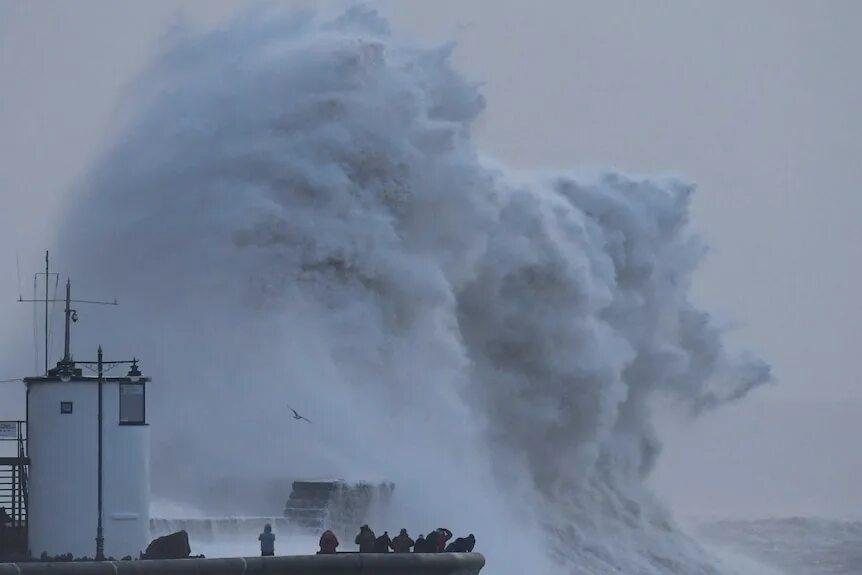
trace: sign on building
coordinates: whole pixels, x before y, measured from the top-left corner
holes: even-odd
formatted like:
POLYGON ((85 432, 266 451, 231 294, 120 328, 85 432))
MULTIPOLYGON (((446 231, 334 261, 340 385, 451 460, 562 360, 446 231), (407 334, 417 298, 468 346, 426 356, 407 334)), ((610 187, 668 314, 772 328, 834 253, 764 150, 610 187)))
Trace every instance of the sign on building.
POLYGON ((0 421, 0 439, 17 439, 18 435, 18 422, 11 421, 0 421))

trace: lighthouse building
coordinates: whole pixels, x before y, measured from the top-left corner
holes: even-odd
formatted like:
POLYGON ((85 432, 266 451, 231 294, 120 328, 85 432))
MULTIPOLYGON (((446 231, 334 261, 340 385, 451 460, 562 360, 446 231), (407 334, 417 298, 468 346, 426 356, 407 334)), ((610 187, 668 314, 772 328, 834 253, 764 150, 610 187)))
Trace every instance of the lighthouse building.
MULTIPOLYGON (((77 320, 77 311, 71 308, 76 303, 117 305, 116 303, 71 299, 71 282, 66 281, 65 303, 65 336, 63 357, 52 370, 47 368, 42 375, 22 379, 26 386, 26 422, 0 422, 0 438, 14 436, 17 441, 17 456, 0 458, 0 476, 11 477, 7 506, 5 535, 0 550, 0 558, 11 553, 55 556, 71 553, 75 558, 88 557, 95 559, 137 557, 149 544, 149 470, 150 436, 147 418, 147 387, 150 381, 140 373, 137 360, 103 359, 102 349, 85 361, 73 358, 70 349, 70 324, 77 320)), ((46 298, 37 300, 20 300, 46 303, 57 301, 49 297, 46 283, 46 298)), ((46 278, 50 276, 46 254, 46 278)))
POLYGON ((149 431, 146 418, 146 389, 149 379, 141 376, 135 364, 125 377, 101 377, 102 417, 99 417, 99 376, 84 376, 74 362, 62 362, 46 376, 26 378, 28 410, 29 492, 28 526, 30 551, 37 557, 44 551, 50 556, 71 553, 76 557, 94 556, 99 520, 99 485, 101 481, 101 518, 104 555, 119 558, 126 556, 137 557, 147 546, 149 539, 149 431), (101 424, 101 451, 98 437, 101 424))

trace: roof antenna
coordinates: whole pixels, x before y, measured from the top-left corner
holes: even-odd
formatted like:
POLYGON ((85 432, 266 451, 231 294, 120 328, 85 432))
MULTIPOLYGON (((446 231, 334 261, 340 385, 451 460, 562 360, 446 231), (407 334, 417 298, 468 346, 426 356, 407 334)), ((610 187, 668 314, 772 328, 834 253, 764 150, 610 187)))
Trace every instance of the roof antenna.
POLYGON ((16 249, 16 258, 17 280, 17 285, 19 293, 19 298, 22 297, 21 273, 20 266, 20 256, 16 249))
MULTIPOLYGON (((67 279, 65 300, 53 299, 49 297, 49 276, 58 276, 58 274, 50 272, 49 261, 49 251, 45 252, 45 299, 24 299, 19 295, 19 303, 45 303, 45 373, 49 375, 48 364, 48 304, 52 302, 65 302, 65 325, 64 354, 62 359, 58 362, 56 370, 58 374, 65 374, 70 375, 74 370, 74 363, 70 349, 71 323, 78 320, 77 310, 71 308, 71 303, 76 303, 100 305, 118 305, 116 299, 112 302, 87 300, 71 300, 71 281, 67 279)), ((44 274, 37 272, 36 277, 44 274)))

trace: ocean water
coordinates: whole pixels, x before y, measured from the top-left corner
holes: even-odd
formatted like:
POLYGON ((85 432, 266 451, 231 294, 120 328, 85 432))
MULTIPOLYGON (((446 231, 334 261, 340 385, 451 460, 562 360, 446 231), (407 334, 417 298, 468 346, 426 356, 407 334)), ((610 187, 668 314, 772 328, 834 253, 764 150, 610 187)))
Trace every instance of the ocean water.
POLYGON ((740 521, 726 520, 701 524, 697 529, 699 536, 710 545, 713 552, 723 557, 741 573, 761 573, 768 566, 785 575, 857 575, 862 573, 862 522, 826 519, 794 517, 790 518, 740 521))
MULTIPOLYGON (((260 555, 259 543, 256 536, 245 538, 222 538, 206 541, 196 540, 190 537, 190 543, 193 554, 202 554, 209 558, 228 557, 252 557, 260 555)), ((296 533, 276 533, 275 547, 277 555, 313 555, 319 550, 318 537, 296 533)), ((353 545, 343 550, 352 550, 353 545)))

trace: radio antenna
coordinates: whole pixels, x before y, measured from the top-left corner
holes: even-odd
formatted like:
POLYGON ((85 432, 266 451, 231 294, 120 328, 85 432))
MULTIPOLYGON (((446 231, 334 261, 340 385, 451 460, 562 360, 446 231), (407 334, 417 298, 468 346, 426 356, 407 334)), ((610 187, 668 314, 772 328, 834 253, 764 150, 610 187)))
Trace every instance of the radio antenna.
POLYGON ((64 354, 62 359, 58 364, 61 372, 73 369, 73 362, 70 349, 71 327, 71 322, 77 322, 78 314, 76 309, 72 309, 71 304, 76 303, 98 305, 119 305, 116 300, 112 301, 76 300, 71 299, 71 281, 67 278, 65 300, 50 298, 49 287, 49 276, 59 276, 59 274, 50 272, 49 259, 49 251, 45 253, 45 272, 36 274, 36 277, 45 274, 45 299, 24 299, 19 295, 19 303, 45 303, 45 373, 48 374, 48 336, 49 332, 48 321, 49 314, 48 309, 48 304, 54 302, 65 302, 65 323, 64 354))

